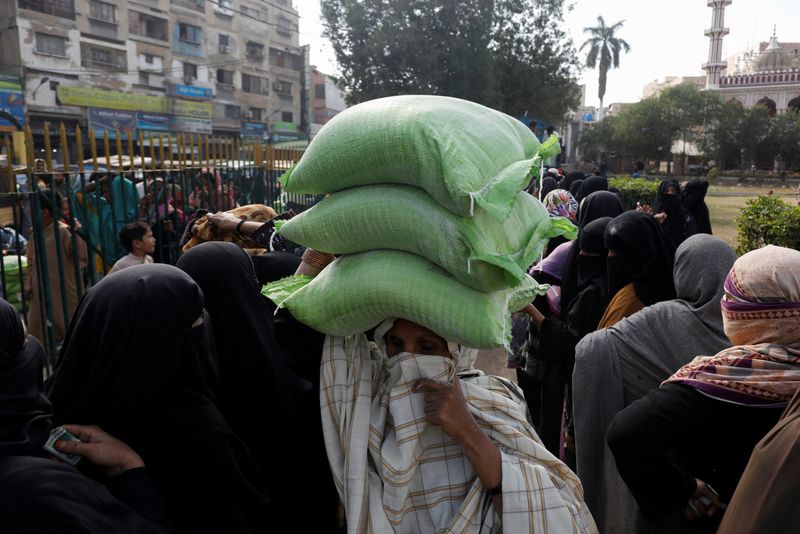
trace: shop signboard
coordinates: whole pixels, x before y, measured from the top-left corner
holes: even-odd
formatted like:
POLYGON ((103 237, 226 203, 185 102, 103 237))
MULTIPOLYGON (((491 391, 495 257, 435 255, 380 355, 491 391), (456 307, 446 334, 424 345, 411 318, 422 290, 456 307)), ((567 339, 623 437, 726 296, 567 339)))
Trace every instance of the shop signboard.
POLYGON ((173 98, 171 102, 170 111, 172 115, 184 117, 189 117, 199 119, 206 119, 210 120, 213 116, 212 111, 212 104, 209 102, 200 102, 173 98))
POLYGON ((170 131, 170 126, 171 116, 164 114, 149 113, 143 112, 139 112, 137 115, 137 129, 156 132, 166 132, 170 131))
POLYGON ((57 89, 57 95, 59 104, 85 107, 160 113, 167 112, 167 97, 136 94, 64 85, 60 84, 57 89))
POLYGON ((264 140, 268 139, 268 134, 266 125, 262 123, 244 122, 241 126, 241 136, 247 138, 255 138, 264 140))
POLYGON ((212 89, 203 87, 180 84, 169 84, 169 94, 176 96, 199 99, 212 99, 214 95, 212 89))
POLYGON ((131 111, 107 109, 89 108, 88 113, 88 119, 89 125, 93 130, 95 138, 103 138, 104 129, 108 131, 109 139, 112 140, 116 139, 115 134, 116 130, 120 130, 120 139, 127 139, 128 134, 134 134, 137 126, 137 114, 131 111))
MULTIPOLYGON (((0 110, 12 116, 23 128, 25 124, 24 107, 24 99, 20 81, 18 76, 0 74, 0 110)), ((17 130, 17 126, 5 118, 0 117, 0 132, 11 132, 17 130)))
POLYGON ((172 116, 170 122, 170 127, 171 131, 198 134, 212 134, 212 121, 207 119, 179 116, 172 116))

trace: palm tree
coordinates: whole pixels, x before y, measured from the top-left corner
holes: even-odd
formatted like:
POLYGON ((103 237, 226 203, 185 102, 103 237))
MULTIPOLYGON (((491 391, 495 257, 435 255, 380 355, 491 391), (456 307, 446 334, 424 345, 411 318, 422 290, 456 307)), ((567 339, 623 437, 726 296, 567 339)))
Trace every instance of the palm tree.
POLYGON ((598 66, 599 57, 599 87, 598 94, 600 102, 599 119, 603 118, 603 101, 606 90, 607 78, 607 73, 610 68, 618 68, 620 63, 620 53, 623 49, 626 53, 630 51, 630 45, 624 40, 615 36, 616 32, 623 27, 624 20, 617 22, 611 26, 607 26, 602 16, 597 16, 598 26, 584 28, 584 33, 590 36, 580 47, 581 51, 588 46, 589 50, 586 60, 586 66, 592 69, 598 66))

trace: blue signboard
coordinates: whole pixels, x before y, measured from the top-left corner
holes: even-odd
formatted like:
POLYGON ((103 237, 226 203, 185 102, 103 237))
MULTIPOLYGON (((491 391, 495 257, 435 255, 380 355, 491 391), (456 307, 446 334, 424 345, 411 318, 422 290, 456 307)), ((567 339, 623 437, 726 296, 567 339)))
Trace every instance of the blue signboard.
POLYGON ((159 132, 166 132, 170 131, 170 121, 171 117, 169 115, 153 113, 139 112, 137 115, 137 128, 140 130, 145 130, 159 132))
POLYGON ((213 93, 212 89, 208 88, 179 84, 175 84, 174 95, 192 98, 198 98, 209 99, 213 98, 213 93))
POLYGON ((117 110, 94 108, 89 108, 89 125, 93 130, 96 138, 103 138, 103 130, 108 130, 109 139, 115 139, 115 131, 120 130, 120 139, 126 139, 129 133, 133 134, 137 126, 137 113, 130 111, 117 110))
MULTIPOLYGON (((21 127, 25 125, 24 108, 24 99, 20 82, 18 77, 14 76, 0 75, 0 109, 14 117, 19 122, 21 127)), ((10 121, 0 118, 0 132, 16 131, 18 129, 10 121)))
POLYGON ((244 137, 264 139, 267 139, 267 129, 266 125, 262 123, 244 122, 241 126, 241 136, 244 137))

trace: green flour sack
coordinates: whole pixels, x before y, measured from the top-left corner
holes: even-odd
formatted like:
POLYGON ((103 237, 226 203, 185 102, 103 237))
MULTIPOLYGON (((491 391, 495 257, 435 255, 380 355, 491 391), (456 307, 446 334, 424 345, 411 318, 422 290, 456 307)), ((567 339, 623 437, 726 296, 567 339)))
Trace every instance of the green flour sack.
POLYGON ((400 183, 424 188, 440 205, 461 216, 471 216, 479 205, 498 220, 506 219, 518 192, 528 185, 531 171, 538 175, 540 159, 558 153, 558 144, 551 144, 540 154, 540 143, 524 124, 510 116, 475 103, 450 97, 421 95, 403 95, 372 100, 347 109, 332 119, 314 138, 300 161, 280 178, 286 191, 311 194, 329 193, 357 186, 384 183, 400 183))
POLYGON ((401 318, 423 325, 444 338, 472 348, 508 347, 511 337, 511 313, 529 303, 548 289, 526 276, 517 287, 488 293, 477 291, 462 284, 438 266, 419 256, 402 251, 376 250, 338 258, 313 279, 306 277, 290 277, 265 286, 262 293, 281 307, 287 308, 297 320, 318 331, 330 335, 352 335, 369 330, 387 318, 401 318))
POLYGON ((562 234, 573 240, 577 229, 566 219, 551 219, 540 202, 525 192, 519 192, 508 218, 500 224, 480 208, 473 218, 461 217, 443 208, 422 189, 404 185, 373 185, 354 188, 335 193, 281 226, 279 233, 291 241, 321 251, 340 255, 383 249, 403 250, 422 256, 443 268, 460 282, 480 291, 493 291, 520 283, 525 276, 525 270, 536 261, 550 238, 562 234))

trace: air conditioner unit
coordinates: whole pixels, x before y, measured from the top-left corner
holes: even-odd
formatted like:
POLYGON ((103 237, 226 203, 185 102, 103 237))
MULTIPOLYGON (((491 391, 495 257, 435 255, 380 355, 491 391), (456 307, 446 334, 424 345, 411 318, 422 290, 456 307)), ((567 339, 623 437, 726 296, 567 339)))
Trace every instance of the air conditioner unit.
POLYGON ((283 82, 274 82, 273 84, 273 88, 276 93, 281 94, 290 94, 291 92, 291 88, 286 86, 287 85, 283 82))
POLYGON ((184 84, 186 85, 190 85, 197 80, 197 78, 193 76, 184 76, 183 79, 184 84))
POLYGON ((227 54, 231 52, 231 47, 228 45, 220 44, 219 47, 219 52, 222 54, 227 54))

